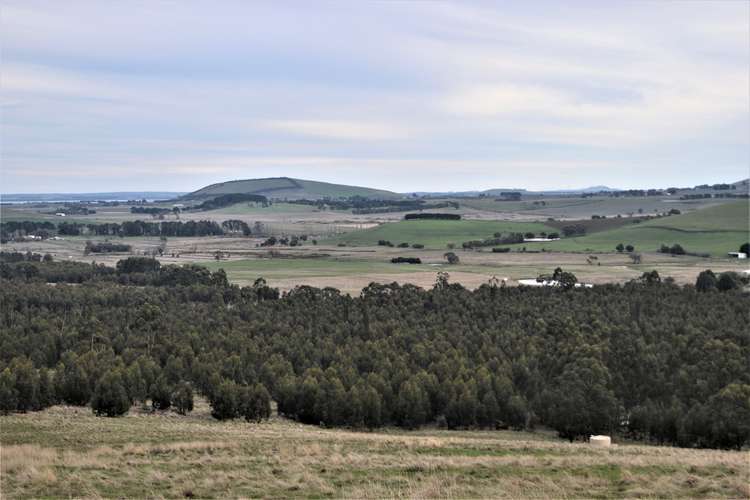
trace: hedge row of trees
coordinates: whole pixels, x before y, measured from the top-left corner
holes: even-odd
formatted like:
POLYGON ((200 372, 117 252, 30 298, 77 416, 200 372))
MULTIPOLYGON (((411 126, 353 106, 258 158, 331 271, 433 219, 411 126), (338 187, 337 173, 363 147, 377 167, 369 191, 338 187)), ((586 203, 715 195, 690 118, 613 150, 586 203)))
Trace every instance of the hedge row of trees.
POLYGON ((61 222, 56 225, 51 223, 2 223, 2 233, 3 241, 11 240, 15 235, 35 234, 49 237, 57 234, 63 236, 75 236, 88 235, 122 237, 145 236, 186 237, 215 236, 229 234, 241 234, 246 237, 252 234, 252 230, 244 221, 232 219, 224 221, 220 224, 214 221, 203 220, 199 221, 171 221, 149 222, 139 220, 120 223, 110 223, 88 224, 69 222, 61 222))
POLYGON ((404 216, 404 220, 461 220, 461 214, 442 213, 409 213, 404 216))
MULTIPOLYGON (((451 282, 444 273, 429 291, 413 286, 371 284, 356 298, 330 288, 299 287, 281 296, 262 281, 244 289, 227 284, 225 279, 170 282, 147 278, 165 271, 148 260, 126 259, 108 280, 95 277, 79 286, 54 286, 14 275, 0 286, 0 407, 5 411, 31 411, 59 401, 92 406, 99 414, 117 414, 129 403, 148 401, 156 409, 187 400, 185 386, 209 399, 216 418, 263 418, 267 413, 265 390, 283 415, 307 423, 364 427, 391 425, 413 428, 432 422, 451 428, 530 428, 548 425, 570 440, 596 433, 615 433, 683 446, 740 447, 750 439, 750 332, 746 326, 750 298, 737 289, 723 291, 670 284, 653 272, 627 285, 606 285, 583 289, 482 286, 473 292, 451 282), (147 286, 122 286, 119 277, 143 275, 147 286)), ((41 275, 58 263, 22 261, 7 266, 35 265, 41 275)))

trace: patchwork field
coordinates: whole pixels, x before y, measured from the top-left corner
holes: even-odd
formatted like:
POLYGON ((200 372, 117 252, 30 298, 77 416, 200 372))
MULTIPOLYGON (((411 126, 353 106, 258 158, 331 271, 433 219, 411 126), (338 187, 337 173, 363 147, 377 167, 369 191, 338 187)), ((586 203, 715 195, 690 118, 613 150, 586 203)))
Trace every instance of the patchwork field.
POLYGON ((314 498, 544 497, 565 498, 672 497, 746 498, 750 493, 747 453, 618 444, 608 449, 561 441, 550 432, 476 431, 444 431, 440 430, 359 432, 301 425, 276 417, 265 423, 219 422, 210 417, 207 405, 201 400, 192 415, 154 414, 133 409, 127 416, 113 419, 94 417, 88 408, 54 407, 42 412, 1 417, 2 495, 6 498, 74 497, 114 497, 219 498, 223 497, 314 498))
POLYGON ((661 218, 580 237, 566 238, 556 242, 523 244, 529 249, 556 251, 590 252, 595 251, 612 251, 618 243, 635 245, 637 251, 648 252, 656 251, 662 244, 671 245, 678 243, 688 252, 707 253, 718 256, 722 256, 731 251, 737 251, 740 245, 750 240, 750 204, 745 201, 724 204, 685 214, 661 218))
POLYGON ((543 220, 549 217, 568 220, 575 219, 586 219, 595 214, 610 217, 618 215, 624 216, 651 215, 675 209, 685 212, 697 210, 726 203, 726 200, 716 199, 680 200, 669 196, 627 197, 616 198, 612 197, 561 197, 545 196, 543 197, 532 197, 520 202, 498 201, 492 198, 480 198, 456 199, 464 206, 480 210, 491 212, 514 214, 519 217, 532 217, 543 220))

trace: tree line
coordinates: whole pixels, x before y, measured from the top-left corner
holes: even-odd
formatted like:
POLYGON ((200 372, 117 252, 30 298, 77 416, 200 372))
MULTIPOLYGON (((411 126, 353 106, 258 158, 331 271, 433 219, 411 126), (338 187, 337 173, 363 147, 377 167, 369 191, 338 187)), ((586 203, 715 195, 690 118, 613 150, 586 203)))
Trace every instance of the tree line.
POLYGON ((171 221, 149 222, 138 220, 119 223, 88 223, 62 222, 55 224, 48 222, 6 222, 0 223, 0 233, 4 242, 15 238, 33 234, 46 238, 56 235, 65 236, 76 236, 89 235, 119 237, 152 236, 179 237, 190 237, 215 236, 233 234, 252 235, 252 230, 245 221, 233 219, 224 221, 220 224, 214 221, 205 220, 195 221, 171 221))

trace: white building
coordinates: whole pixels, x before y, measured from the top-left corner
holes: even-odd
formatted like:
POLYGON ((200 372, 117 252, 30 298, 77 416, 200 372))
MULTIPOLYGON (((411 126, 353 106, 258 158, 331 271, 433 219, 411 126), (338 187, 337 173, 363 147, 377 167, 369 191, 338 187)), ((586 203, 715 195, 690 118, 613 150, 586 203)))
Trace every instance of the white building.
POLYGON ((747 259, 747 254, 743 252, 728 252, 728 254, 731 258, 732 257, 739 259, 747 259))

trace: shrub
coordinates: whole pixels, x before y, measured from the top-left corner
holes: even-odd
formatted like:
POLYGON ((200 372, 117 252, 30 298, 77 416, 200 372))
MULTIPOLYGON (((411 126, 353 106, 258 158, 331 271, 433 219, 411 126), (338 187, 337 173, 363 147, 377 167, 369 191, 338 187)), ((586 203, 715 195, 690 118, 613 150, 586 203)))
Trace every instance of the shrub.
POLYGON ((496 248, 492 248, 492 252, 495 253, 505 253, 510 252, 511 248, 507 247, 494 247, 496 248))
POLYGON ((411 247, 415 249, 423 249, 424 247, 424 245, 422 244, 416 243, 411 245, 411 247))

